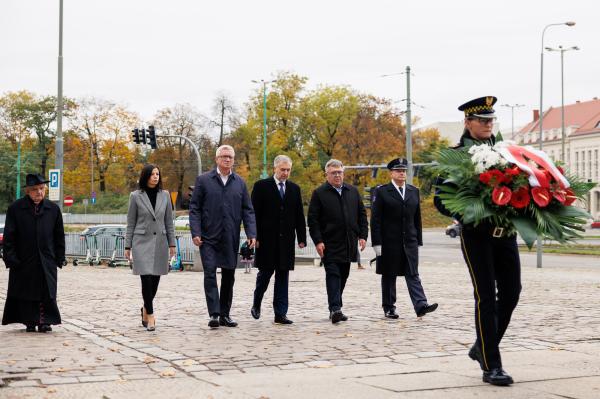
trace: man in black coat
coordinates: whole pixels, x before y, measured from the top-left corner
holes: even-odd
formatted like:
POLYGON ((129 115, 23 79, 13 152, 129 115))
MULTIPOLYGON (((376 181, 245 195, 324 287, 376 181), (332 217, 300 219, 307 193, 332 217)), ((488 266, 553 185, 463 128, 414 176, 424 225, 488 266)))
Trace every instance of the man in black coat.
MULTIPOLYGON (((515 233, 508 233, 506 229, 487 221, 474 225, 473 223, 465 224, 460 220, 460 215, 454 215, 445 207, 437 189, 434 204, 441 213, 459 220, 461 224, 461 249, 471 277, 475 302, 475 325, 477 338, 469 352, 469 357, 478 362, 483 372, 482 381, 495 385, 505 386, 513 383, 512 377, 504 371, 499 349, 499 345, 508 326, 513 312, 518 303, 521 290, 521 272, 519 252, 515 233)), ((473 145, 487 144, 491 146, 495 145, 495 137, 492 132, 495 116, 493 106, 497 100, 493 95, 474 99, 461 105, 458 110, 464 112, 464 132, 456 149, 467 148, 473 145)), ((438 179, 437 185, 452 183, 438 179)))
POLYGON ((308 222, 310 235, 323 262, 326 274, 326 284, 330 316, 333 324, 347 320, 342 311, 343 302, 342 295, 349 273, 351 262, 357 261, 357 242, 364 251, 368 234, 368 223, 365 208, 358 190, 353 186, 344 183, 344 170, 342 162, 336 159, 332 159, 327 162, 325 169, 327 181, 313 192, 308 211, 308 222))
POLYGON ((278 324, 293 324, 291 320, 287 318, 288 304, 288 291, 289 271, 294 270, 295 256, 294 244, 297 236, 299 248, 304 248, 306 244, 306 226, 302 201, 300 187, 289 180, 293 161, 287 155, 279 155, 274 160, 274 176, 269 178, 257 181, 253 187, 251 198, 256 217, 257 235, 255 266, 259 268, 251 313, 256 320, 260 317, 261 303, 271 277, 275 273, 273 305, 275 316, 274 321, 278 324))
POLYGON ((374 201, 372 205, 371 224, 372 244, 377 256, 376 273, 381 274, 382 302, 385 317, 395 319, 399 317, 395 310, 396 294, 396 282, 397 276, 404 276, 414 309, 418 317, 434 311, 437 307, 436 303, 429 305, 423 289, 418 270, 418 247, 423 245, 419 190, 414 186, 406 183, 407 160, 403 158, 398 158, 389 162, 387 166, 391 174, 391 183, 377 188, 374 201))
POLYGON ((254 211, 244 180, 232 170, 236 153, 230 145, 222 145, 216 151, 216 168, 197 177, 190 205, 190 226, 193 243, 199 247, 204 271, 204 288, 208 311, 210 318, 208 326, 214 328, 221 326, 236 327, 238 323, 229 317, 232 303, 240 237, 240 227, 243 222, 248 244, 253 249, 256 238, 256 228, 254 211), (218 288, 216 273, 219 266, 221 270, 221 293, 218 288))
POLYGON ((7 210, 4 234, 4 262, 9 271, 9 278, 7 294, 3 315, 2 324, 20 323, 25 324, 27 332, 34 332, 37 325, 39 333, 52 331, 51 324, 61 324, 61 317, 56 303, 57 291, 57 268, 62 267, 65 260, 65 240, 62 216, 60 209, 56 204, 44 198, 47 180, 39 174, 28 174, 26 177, 25 196, 11 204, 7 210))

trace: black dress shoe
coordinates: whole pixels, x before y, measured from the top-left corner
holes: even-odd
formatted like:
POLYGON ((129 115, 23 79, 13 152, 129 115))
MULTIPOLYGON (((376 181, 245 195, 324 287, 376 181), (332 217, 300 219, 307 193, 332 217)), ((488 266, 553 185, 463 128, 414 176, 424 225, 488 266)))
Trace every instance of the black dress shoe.
POLYGON ((417 316, 417 317, 421 317, 428 313, 430 313, 434 311, 438 308, 438 304, 436 303, 433 304, 425 306, 418 311, 417 316))
POLYGON ((387 318, 394 319, 398 319, 399 317, 399 315, 394 311, 396 310, 387 310, 389 311, 385 311, 385 317, 387 318))
POLYGON ((235 327, 239 324, 238 323, 234 321, 228 316, 223 316, 219 317, 219 324, 222 326, 231 327, 235 327))
POLYGON ((481 368, 484 369, 484 363, 483 358, 480 347, 475 342, 469 351, 468 355, 472 360, 477 361, 480 365, 481 368))
POLYGON ((259 319, 261 314, 260 309, 260 307, 253 306, 251 309, 251 314, 254 319, 259 319))
MULTIPOLYGON (((348 319, 348 317, 344 314, 342 313, 340 320, 341 321, 347 321, 348 319)), ((331 321, 332 317, 332 316, 334 312, 330 311, 329 318, 331 321)))
POLYGON ((274 321, 275 324, 293 324, 293 321, 289 319, 285 316, 275 316, 274 321))
POLYGON ((46 324, 40 324, 38 327, 38 332, 43 333, 49 332, 52 331, 52 327, 50 325, 46 324))
POLYGON ((144 321, 144 316, 143 307, 140 309, 141 313, 142 325, 143 327, 147 327, 147 321, 144 321))
POLYGON ((343 316, 344 316, 341 310, 336 310, 338 311, 334 311, 331 315, 331 318, 332 324, 336 324, 341 321, 342 321, 343 316))
POLYGON ((219 327, 220 323, 219 322, 219 317, 217 316, 211 316, 209 321, 208 326, 212 328, 215 328, 219 327))
POLYGON ((29 332, 35 332, 36 330, 36 326, 34 325, 26 325, 26 330, 24 331, 29 332))
POLYGON ((513 381, 512 377, 505 372, 502 368, 495 368, 488 371, 483 372, 482 380, 493 385, 504 386, 511 385, 513 381))

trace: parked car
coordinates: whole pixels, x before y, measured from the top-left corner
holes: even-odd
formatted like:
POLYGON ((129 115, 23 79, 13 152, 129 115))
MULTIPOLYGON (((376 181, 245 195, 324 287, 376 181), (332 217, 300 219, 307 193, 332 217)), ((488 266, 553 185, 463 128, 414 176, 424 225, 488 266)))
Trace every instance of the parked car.
POLYGON ((600 228, 600 221, 593 221, 590 226, 592 228, 600 228))
POLYGON ((4 224, 0 224, 0 258, 4 257, 3 256, 3 238, 4 228, 4 224))
POLYGON ((175 219, 174 226, 177 227, 182 227, 189 228, 190 224, 189 223, 189 216, 187 215, 181 215, 183 216, 179 216, 175 219))
POLYGON ((454 238, 459 235, 460 235, 461 227, 461 225, 457 223, 453 223, 452 225, 447 226, 446 231, 445 229, 445 234, 451 236, 449 237, 454 238))

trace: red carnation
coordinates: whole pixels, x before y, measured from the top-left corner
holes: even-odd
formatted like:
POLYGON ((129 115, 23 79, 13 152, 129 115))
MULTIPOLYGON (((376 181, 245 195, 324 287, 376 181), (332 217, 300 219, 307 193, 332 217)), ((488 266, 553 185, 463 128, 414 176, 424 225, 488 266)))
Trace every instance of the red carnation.
POLYGON ((570 206, 577 198, 575 195, 574 191, 570 188, 567 188, 566 191, 565 199, 564 204, 566 206, 570 206))
POLYGON ((541 187, 534 187, 531 189, 531 193, 534 201, 537 205, 541 207, 545 207, 549 204, 552 197, 548 189, 541 187))
POLYGON ((504 173, 507 175, 511 176, 515 176, 519 174, 520 173, 520 169, 519 168, 515 166, 516 167, 510 168, 505 169, 504 173))
POLYGON ((507 204, 511 199, 512 194, 511 190, 507 187, 506 186, 502 186, 502 187, 499 186, 495 188, 494 189, 492 193, 492 201, 496 204, 500 206, 503 206, 507 204))
POLYGON ((525 208, 530 202, 530 197, 527 186, 523 186, 517 190, 512 192, 512 196, 510 201, 510 205, 517 209, 525 208))
POLYGON ((481 174, 480 173, 479 179, 481 182, 490 186, 497 186, 503 182, 504 182, 504 174, 500 171, 496 169, 495 169, 487 171, 481 174))
POLYGON ((480 174, 479 177, 480 182, 481 182, 487 185, 490 181, 492 176, 491 175, 489 171, 480 174))

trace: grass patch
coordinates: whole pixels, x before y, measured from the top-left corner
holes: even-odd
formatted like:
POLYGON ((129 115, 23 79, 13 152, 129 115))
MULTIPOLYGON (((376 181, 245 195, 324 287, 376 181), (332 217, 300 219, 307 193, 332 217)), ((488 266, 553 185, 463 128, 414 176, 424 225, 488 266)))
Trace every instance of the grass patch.
MULTIPOLYGON (((600 256, 600 246, 596 245, 587 245, 583 244, 569 245, 545 244, 542 247, 543 253, 556 254, 584 255, 589 256, 600 256)), ((536 252, 535 247, 530 250, 524 245, 519 245, 520 250, 531 252, 536 252)))

